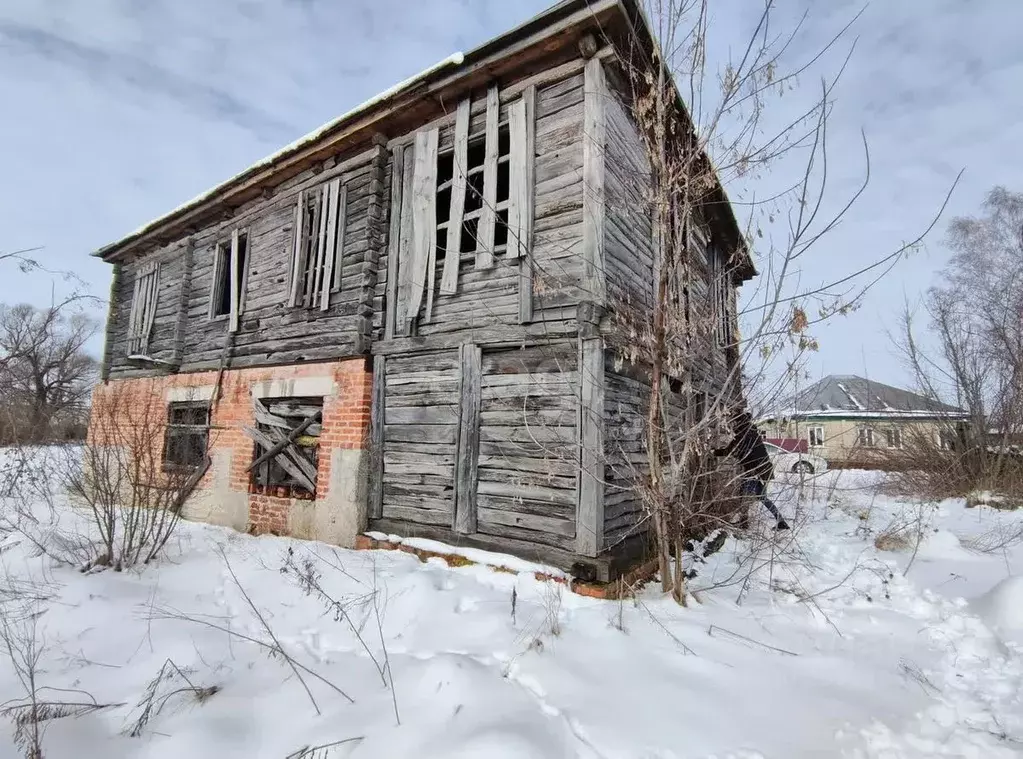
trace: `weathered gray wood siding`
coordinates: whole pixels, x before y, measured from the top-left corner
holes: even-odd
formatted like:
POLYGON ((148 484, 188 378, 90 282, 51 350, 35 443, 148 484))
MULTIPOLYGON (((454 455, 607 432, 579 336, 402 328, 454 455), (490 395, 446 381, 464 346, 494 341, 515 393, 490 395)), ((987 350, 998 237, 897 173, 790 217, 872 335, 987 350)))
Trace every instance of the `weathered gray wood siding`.
POLYGON ((610 309, 622 308, 638 313, 648 313, 653 306, 655 283, 654 258, 653 215, 650 193, 651 180, 650 165, 642 138, 621 96, 607 97, 606 115, 607 119, 605 173, 605 231, 604 240, 608 303, 610 309))
POLYGON ((534 315, 537 320, 557 317, 559 307, 573 307, 586 298, 582 284, 583 261, 581 248, 583 239, 583 120, 584 76, 580 73, 562 81, 539 89, 536 108, 536 143, 534 225, 531 265, 534 315))
MULTIPOLYGON (((524 189, 531 218, 531 244, 521 251, 499 251, 482 265, 476 252, 460 253, 456 278, 445 272, 445 235, 438 234, 436 260, 411 335, 402 335, 401 316, 392 314, 410 279, 402 272, 413 245, 413 212, 409 204, 417 147, 431 143, 404 138, 393 142, 386 171, 389 217, 375 282, 374 351, 383 358, 386 379, 381 390, 384 417, 379 438, 382 466, 379 506, 370 505, 370 526, 404 524, 407 532, 469 537, 498 548, 529 545, 576 553, 580 485, 578 304, 590 298, 582 285, 584 77, 579 66, 575 73, 552 83, 498 90, 498 121, 504 124, 510 107, 525 95, 533 183, 524 189), (445 282, 455 281, 454 293, 443 291, 445 282)), ((468 134, 486 129, 486 100, 478 93, 468 108, 468 134)), ((455 115, 437 124, 437 150, 442 153, 455 145, 455 115)))
MULTIPOLYGON (((513 327, 516 332, 537 337, 572 334, 580 297, 583 187, 582 174, 583 77, 581 73, 536 88, 532 122, 534 189, 532 193, 532 247, 524 262, 503 252, 494 255, 491 266, 479 269, 474 252, 461 252, 454 294, 439 293, 437 284, 443 280, 444 258, 438 255, 433 267, 433 296, 424 295, 414 335, 436 344, 446 336, 450 345, 457 345, 460 334, 482 334, 482 342, 504 332, 492 328, 513 327), (521 319, 523 297, 528 297, 529 319, 521 319), (521 321, 540 325, 532 329, 519 329, 521 321), (427 299, 431 304, 431 318, 424 320, 427 299)), ((402 294, 397 282, 388 283, 388 277, 402 278, 399 263, 391 260, 406 243, 400 236, 411 234, 411 224, 401 218, 411 212, 406 204, 415 145, 406 137, 395 144, 386 168, 389 223, 377 270, 373 337, 385 336, 387 313, 402 294), (404 192, 393 185, 399 180, 394 167, 402 168, 405 184, 404 192)), ((454 145, 454 115, 438 126, 438 150, 442 152, 454 145)), ((469 122, 469 132, 474 135, 484 128, 486 110, 477 96, 469 122)), ((518 90, 500 102, 499 121, 505 123, 509 106, 523 94, 518 90)))
POLYGON ((386 356, 384 383, 382 517, 412 524, 451 526, 454 518, 455 461, 460 401, 458 350, 430 354, 430 361, 424 361, 422 356, 386 356))
POLYGON ((638 374, 631 374, 615 360, 613 353, 609 351, 605 359, 605 438, 606 474, 604 524, 604 548, 612 547, 631 535, 644 531, 650 527, 645 521, 645 508, 635 486, 649 473, 646 435, 647 411, 649 407, 650 385, 638 374))
POLYGON ((123 266, 117 296, 112 305, 110 377, 158 371, 151 366, 138 366, 127 360, 128 322, 137 264, 157 258, 161 261, 160 296, 149 352, 150 357, 180 363, 179 371, 194 371, 219 367, 229 326, 227 317, 209 317, 217 244, 229 240, 235 228, 248 232, 248 246, 239 330, 233 335, 228 367, 294 363, 339 358, 369 352, 379 251, 383 243, 386 206, 386 150, 381 147, 333 169, 305 173, 276 188, 272 197, 258 199, 238 209, 230 218, 193 233, 190 271, 186 271, 185 256, 189 240, 181 240, 123 266), (289 307, 289 299, 297 204, 300 190, 311 191, 339 175, 346 191, 339 288, 331 293, 329 309, 289 307), (175 336, 181 341, 176 352, 175 336))
POLYGON ((575 550, 578 465, 577 427, 578 413, 577 347, 572 343, 543 345, 525 349, 483 351, 482 363, 478 482, 478 532, 494 536, 516 538, 571 550, 575 550))
POLYGON ((120 264, 119 273, 111 292, 111 300, 108 318, 108 343, 105 352, 111 377, 144 373, 152 368, 141 369, 137 364, 128 361, 129 349, 129 321, 137 275, 141 267, 154 261, 161 262, 157 290, 158 298, 147 355, 158 360, 172 363, 176 361, 178 352, 176 344, 178 317, 187 268, 187 241, 181 241, 164 247, 145 256, 120 264))

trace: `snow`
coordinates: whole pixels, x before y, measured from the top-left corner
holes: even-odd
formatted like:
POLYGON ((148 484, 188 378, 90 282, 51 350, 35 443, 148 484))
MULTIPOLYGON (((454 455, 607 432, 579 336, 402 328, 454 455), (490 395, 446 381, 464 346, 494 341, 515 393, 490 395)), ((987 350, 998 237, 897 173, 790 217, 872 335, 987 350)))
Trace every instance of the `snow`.
POLYGON ((838 388, 847 396, 852 404, 860 411, 865 411, 866 407, 847 389, 845 385, 841 383, 837 383, 838 388))
POLYGON ((172 210, 142 225, 119 241, 105 247, 109 248, 118 245, 123 241, 143 235, 171 218, 204 202, 233 185, 243 177, 255 170, 271 164, 283 157, 319 140, 341 124, 398 94, 424 78, 444 68, 451 66, 460 66, 464 60, 464 53, 456 52, 424 70, 396 84, 327 123, 267 156, 233 177, 198 195, 172 210))
MULTIPOLYGON (((45 595, 37 622, 42 647, 39 680, 53 699, 94 699, 119 705, 86 715, 49 720, 43 740, 46 759, 69 757, 286 757, 300 749, 345 740, 315 757, 439 757, 724 758, 1023 756, 1023 642, 1016 639, 1023 607, 1023 547, 995 539, 1023 526, 1023 513, 965 506, 961 499, 921 505, 894 500, 875 491, 878 475, 831 471, 800 486, 796 477, 773 483, 771 494, 794 526, 792 533, 774 533, 758 512, 748 541, 729 540, 697 567, 694 602, 683 609, 648 584, 634 600, 604 601, 573 595, 560 583, 537 581, 532 563, 416 539, 403 541, 423 550, 457 553, 522 572, 499 572, 482 564, 452 567, 397 551, 351 551, 284 538, 254 537, 198 523, 183 523, 160 560, 140 571, 80 573, 41 556, 20 533, 0 531, 0 605, 15 588, 34 587, 45 595), (148 686, 169 658, 197 686, 217 686, 217 692, 200 702, 176 679, 158 687, 160 707, 136 737, 128 736, 148 686), (911 524, 923 538, 917 550, 878 551, 873 538, 893 524, 911 524), (246 594, 289 656, 309 670, 302 675, 317 707, 286 661, 252 640, 274 645, 246 594), (305 567, 313 568, 325 593, 340 601, 358 631, 300 581, 305 567), (344 690, 353 703, 309 672, 344 690)), ((0 664, 0 704, 24 695, 10 668, 0 664)), ((0 759, 20 756, 8 722, 0 719, 0 759)), ((82 518, 65 504, 58 509, 61 530, 82 518)))
POLYGON ((1023 646, 1023 576, 1016 575, 1005 578, 973 603, 975 611, 997 634, 1016 640, 1023 646))
POLYGON ((397 545, 404 545, 410 548, 426 552, 458 556, 475 563, 519 573, 538 573, 546 576, 563 578, 568 577, 564 571, 552 566, 528 561, 511 555, 496 553, 464 546, 456 546, 425 538, 407 537, 372 531, 368 531, 367 535, 377 541, 382 541, 397 545))

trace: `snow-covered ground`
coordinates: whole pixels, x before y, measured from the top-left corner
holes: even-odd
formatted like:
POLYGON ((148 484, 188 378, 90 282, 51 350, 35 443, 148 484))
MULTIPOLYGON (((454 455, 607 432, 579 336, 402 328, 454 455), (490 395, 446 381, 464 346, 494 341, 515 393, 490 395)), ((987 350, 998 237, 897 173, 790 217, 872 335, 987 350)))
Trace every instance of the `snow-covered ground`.
MULTIPOLYGON (((775 535, 757 523, 753 542, 732 541, 698 568, 696 602, 682 609, 649 584, 634 601, 602 601, 573 595, 554 583, 472 565, 455 568, 396 552, 338 550, 325 545, 268 537, 256 538, 200 524, 183 523, 161 561, 139 572, 85 574, 51 563, 15 532, 0 538, 0 603, 14 591, 39 594, 40 697, 50 700, 117 704, 82 716, 48 720, 43 742, 46 759, 73 757, 286 757, 310 746, 307 757, 516 757, 743 757, 1003 757, 1023 755, 1023 544, 997 545, 1023 526, 1023 514, 965 507, 961 500, 921 507, 876 495, 868 474, 832 472, 803 488, 776 486, 779 503, 798 529, 775 535), (919 547, 880 552, 874 542, 888 527, 906 525, 925 536, 919 547), (272 652, 278 644, 295 664, 272 652)), ((25 696, 8 661, 0 658, 0 703, 25 696)), ((19 756, 10 722, 0 723, 0 757, 19 756)))

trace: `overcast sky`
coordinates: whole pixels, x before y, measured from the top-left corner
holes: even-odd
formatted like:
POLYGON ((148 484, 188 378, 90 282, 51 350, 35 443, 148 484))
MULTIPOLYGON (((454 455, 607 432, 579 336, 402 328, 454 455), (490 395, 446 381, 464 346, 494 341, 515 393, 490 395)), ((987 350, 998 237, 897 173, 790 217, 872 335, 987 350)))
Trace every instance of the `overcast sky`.
MULTIPOLYGON (((324 0, 178 0, 161 4, 116 0, 4 0, 0 8, 0 250, 42 246, 41 256, 51 267, 74 269, 102 297, 108 290, 110 269, 87 254, 227 178, 290 141, 453 52, 466 51, 544 9, 546 0, 445 0, 328 2, 324 0)), ((837 199, 863 174, 860 129, 869 137, 872 179, 864 198, 800 272, 803 283, 821 282, 855 269, 917 234, 929 221, 959 169, 966 168, 947 215, 974 213, 987 189, 997 184, 1023 190, 1023 50, 1018 43, 1023 4, 990 0, 874 1, 855 25, 857 48, 838 89, 829 135, 829 169, 837 199)), ((860 310, 818 331, 823 348, 810 367, 814 373, 856 373, 899 384, 905 376, 885 333, 907 298, 916 303, 945 260, 942 225, 925 246, 873 289, 860 310)), ((749 27, 758 2, 722 0, 715 7, 712 59, 721 59, 749 27)), ((858 2, 816 3, 792 56, 818 48, 858 10, 858 2)), ((46 303, 59 284, 40 274, 27 278, 11 270, 0 272, 0 301, 46 303)), ((772 118, 782 119, 796 110, 812 88, 771 100, 772 118)), ((797 18, 807 0, 780 0, 779 25, 797 18)), ((834 72, 840 54, 802 78, 802 88, 817 87, 817 75, 834 72)))

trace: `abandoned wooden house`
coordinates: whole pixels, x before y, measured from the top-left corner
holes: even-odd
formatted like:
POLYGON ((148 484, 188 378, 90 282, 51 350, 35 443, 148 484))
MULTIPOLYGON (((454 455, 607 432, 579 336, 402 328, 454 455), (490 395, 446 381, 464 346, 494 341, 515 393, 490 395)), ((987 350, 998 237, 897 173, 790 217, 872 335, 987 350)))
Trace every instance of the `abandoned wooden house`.
MULTIPOLYGON (((373 99, 206 193, 95 254, 114 266, 101 385, 95 394, 93 414, 117 413, 116 404, 158 403, 165 421, 161 453, 166 468, 208 467, 185 507, 186 516, 256 532, 289 534, 349 546, 367 529, 513 553, 607 581, 643 554, 648 526, 638 497, 613 482, 613 458, 643 459, 644 371, 618 361, 604 341, 609 315, 622 300, 649 301, 655 292, 656 252, 651 215, 628 180, 650 175, 620 60, 652 45, 649 29, 634 0, 569 0, 469 53, 456 55, 373 99)), ((735 288, 754 271, 727 199, 719 186, 692 229, 701 269, 693 306, 715 316, 720 333, 707 343, 697 377, 714 392, 737 363, 735 288)))

